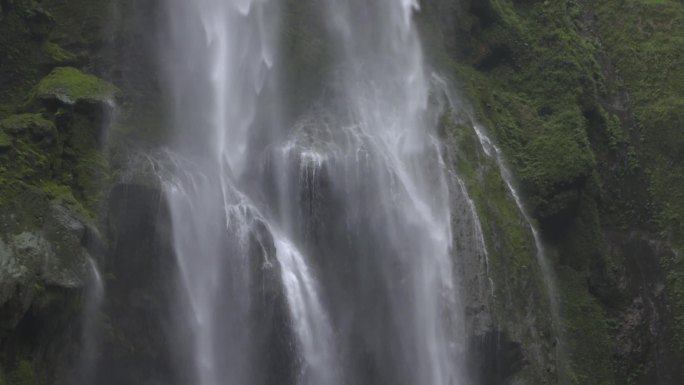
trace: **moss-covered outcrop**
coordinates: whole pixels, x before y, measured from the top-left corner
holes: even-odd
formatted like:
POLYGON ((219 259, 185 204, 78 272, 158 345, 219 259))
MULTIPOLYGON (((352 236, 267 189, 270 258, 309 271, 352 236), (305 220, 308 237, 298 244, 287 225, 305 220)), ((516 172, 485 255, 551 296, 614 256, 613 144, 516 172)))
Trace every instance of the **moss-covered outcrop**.
POLYGON ((36 87, 35 93, 35 97, 44 101, 57 101, 67 105, 74 105, 80 103, 88 103, 110 105, 112 104, 119 91, 114 85, 94 76, 83 73, 77 69, 72 67, 60 67, 55 69, 47 76, 40 81, 36 87))
POLYGON ((83 289, 90 278, 88 259, 101 258, 102 247, 96 220, 109 170, 104 144, 116 99, 121 93, 116 87, 92 73, 103 74, 98 71, 102 35, 95 30, 107 27, 103 18, 94 23, 87 15, 109 13, 103 2, 22 1, 3 1, 0 16, 0 95, 0 224, 3 230, 0 239, 0 369, 5 384, 38 384, 66 382, 73 360, 78 356, 83 289))
POLYGON ((78 60, 77 56, 55 43, 47 41, 42 47, 43 52, 47 54, 51 60, 57 64, 62 65, 66 65, 75 64, 78 60))
MULTIPOLYGON (((480 271, 464 271, 461 278, 470 280, 473 276, 482 275, 479 280, 485 282, 484 288, 470 284, 464 285, 464 296, 470 305, 473 291, 484 291, 489 298, 486 305, 467 309, 469 318, 481 317, 480 313, 490 313, 491 324, 471 329, 472 353, 480 362, 473 360, 469 365, 476 371, 470 375, 479 383, 508 383, 551 384, 557 375, 558 369, 555 362, 555 351, 553 310, 541 268, 536 259, 537 251, 531 229, 504 180, 493 149, 484 150, 473 128, 473 123, 468 117, 446 114, 442 120, 441 127, 453 169, 459 174, 476 209, 487 249, 486 264, 480 271), (489 354, 481 356, 481 350, 492 350, 489 354), (489 342, 494 335, 498 340, 489 342)), ((471 254, 456 254, 455 260, 462 265, 471 254)))
POLYGON ((17 136, 28 134, 36 138, 39 138, 54 134, 55 126, 53 122, 44 118, 41 114, 27 113, 29 114, 23 114, 13 115, 0 121, 0 127, 5 133, 17 136))
MULTIPOLYGON (((682 292, 681 229, 679 224, 682 184, 681 108, 682 90, 677 80, 682 76, 682 5, 675 1, 527 1, 499 0, 454 2, 435 0, 426 3, 419 18, 430 57, 439 68, 452 74, 461 85, 463 95, 472 102, 475 118, 485 125, 504 152, 532 215, 538 222, 557 277, 563 326, 560 383, 594 384, 676 384, 682 381, 681 350, 677 336, 681 334, 682 292)), ((493 193, 479 194, 480 187, 469 185, 484 223, 497 219, 482 208, 498 199, 493 193)), ((495 282, 507 279, 495 270, 495 282)), ((511 232, 508 227, 501 227, 501 233, 511 232)))
POLYGON ((632 137, 638 139, 637 154, 647 174, 649 202, 653 210, 654 228, 658 230, 663 238, 669 240, 679 251, 660 261, 665 275, 665 286, 670 303, 669 311, 673 317, 676 349, 682 354, 684 350, 684 324, 681 316, 684 312, 683 284, 684 280, 683 258, 684 230, 681 219, 684 215, 684 135, 684 90, 681 86, 684 82, 684 7, 676 1, 649 1, 644 0, 624 3, 601 1, 591 5, 595 18, 595 27, 608 54, 612 59, 619 81, 616 85, 627 97, 621 107, 630 113, 628 122, 632 137))

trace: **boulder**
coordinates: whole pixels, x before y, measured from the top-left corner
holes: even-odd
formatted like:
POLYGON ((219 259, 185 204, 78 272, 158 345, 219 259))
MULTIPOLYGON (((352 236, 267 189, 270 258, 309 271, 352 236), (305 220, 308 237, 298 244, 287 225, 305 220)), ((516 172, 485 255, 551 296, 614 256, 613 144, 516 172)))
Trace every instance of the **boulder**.
POLYGON ((0 225, 4 231, 0 239, 0 308, 12 306, 11 319, 0 317, 0 323, 3 329, 11 329, 19 323, 33 303, 47 287, 68 290, 81 289, 87 282, 89 273, 87 267, 88 259, 92 257, 88 249, 90 244, 96 244, 91 240, 98 238, 97 231, 89 224, 89 220, 74 207, 66 202, 51 201, 42 193, 26 190, 18 200, 17 207, 32 205, 36 208, 26 216, 9 213, 0 213, 0 225))
POLYGON ((71 106, 83 103, 104 106, 112 106, 115 99, 120 93, 119 89, 112 84, 93 75, 86 74, 75 68, 71 67, 60 67, 55 69, 47 76, 41 80, 35 90, 34 97, 41 101, 71 106))

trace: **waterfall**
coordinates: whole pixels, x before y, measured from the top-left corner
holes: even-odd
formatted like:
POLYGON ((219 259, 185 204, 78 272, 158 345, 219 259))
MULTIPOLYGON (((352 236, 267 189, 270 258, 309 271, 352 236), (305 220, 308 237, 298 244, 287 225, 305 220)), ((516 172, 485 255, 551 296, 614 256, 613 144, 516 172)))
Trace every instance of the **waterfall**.
POLYGON ((532 234, 536 249, 536 258, 542 274, 542 278, 546 288, 552 315, 553 327, 557 329, 560 327, 560 310, 558 302, 558 293, 552 269, 549 263, 539 231, 534 223, 515 186, 512 175, 505 162, 500 149, 491 140, 481 126, 474 124, 473 129, 483 149, 487 155, 494 158, 499 168, 503 180, 509 192, 519 209, 522 216, 529 227, 532 234))
MULTIPOLYGON (((485 156, 493 160, 509 196, 511 197, 520 214, 521 218, 528 227, 534 243, 534 256, 538 266, 550 313, 550 323, 555 339, 553 346, 555 347, 555 364, 558 368, 557 379, 562 384, 567 380, 563 377, 567 374, 567 364, 560 313, 559 292, 556 283, 556 279, 539 230, 520 194, 512 173, 505 159, 502 151, 489 135, 484 127, 477 123, 473 112, 466 106, 460 104, 456 88, 451 82, 438 75, 433 75, 436 86, 448 107, 448 112, 452 114, 451 118, 458 120, 462 123, 466 130, 470 128, 485 156)), ((494 277, 490 275, 489 257, 474 202, 467 195, 466 186, 456 174, 458 188, 465 196, 461 204, 466 206, 474 220, 474 229, 475 239, 482 246, 478 248, 484 256, 484 271, 489 281, 489 287, 492 300, 496 295, 494 277)))
POLYGON ((78 383, 91 383, 96 369, 96 363, 100 353, 98 349, 100 344, 100 333, 97 327, 100 319, 99 313, 104 299, 105 291, 104 282, 97 264, 89 255, 86 260, 89 275, 89 279, 86 285, 87 295, 83 310, 83 324, 81 333, 82 346, 78 363, 78 383))
MULTIPOLYGON (((558 291, 555 278, 539 231, 519 193, 512 175, 501 150, 489 136, 484 127, 477 123, 472 112, 460 107, 458 102, 459 98, 455 94, 453 85, 439 76, 434 76, 438 87, 447 100, 451 111, 459 111, 465 114, 480 145, 486 156, 492 158, 498 167, 501 177, 508 191, 524 220, 528 225, 534 241, 536 251, 535 257, 540 269, 548 297, 554 328, 560 328, 560 309, 558 301, 558 291)), ((481 243, 486 259, 486 265, 489 265, 483 236, 479 228, 478 240, 482 239, 481 243)), ((478 217, 471 199, 467 198, 468 204, 473 216, 478 217)), ((462 181, 457 178, 460 191, 465 191, 465 187, 462 181)), ((493 292, 493 283, 489 277, 492 287, 493 292)))
MULTIPOLYGON (((353 325, 337 324, 338 329, 357 345, 348 348, 365 358, 353 357, 358 365, 373 365, 356 371, 370 371, 369 377, 357 374, 353 382, 409 384, 455 384, 461 381, 463 368, 459 367, 463 333, 451 255, 452 235, 448 185, 434 118, 428 106, 430 84, 418 35, 412 20, 417 4, 412 1, 383 0, 371 2, 354 0, 338 1, 324 1, 330 24, 330 31, 339 67, 332 79, 334 98, 330 103, 340 125, 346 128, 354 140, 341 146, 345 154, 329 172, 333 193, 337 190, 344 209, 340 215, 346 219, 348 236, 354 241, 341 247, 359 259, 350 261, 360 288, 342 287, 349 291, 359 291, 356 308, 364 311, 363 318, 351 321, 353 325), (363 336, 359 341, 353 339, 356 334, 363 336)), ((337 309, 333 312, 343 319, 348 309, 337 309)), ((325 281, 336 279, 331 271, 325 281)), ((339 290, 338 296, 345 297, 344 290, 339 290)))
POLYGON ((535 256, 538 264, 547 293, 551 315, 551 325, 556 337, 555 360, 558 367, 557 378, 559 384, 565 384, 569 381, 566 377, 569 371, 566 354, 561 321, 559 298, 559 292, 556 283, 556 279, 548 258, 539 230, 532 219, 515 186, 511 172, 506 164, 500 149, 495 145, 481 126, 474 124, 473 129, 483 149, 487 155, 494 158, 499 168, 503 180, 511 196, 518 207, 523 218, 528 225, 532 234, 536 250, 535 256))
POLYGON ((307 266, 305 256, 270 217, 268 202, 258 202, 259 194, 250 190, 251 173, 263 150, 251 142, 259 134, 267 136, 278 128, 272 123, 278 119, 277 77, 274 69, 277 11, 276 2, 241 0, 203 0, 194 2, 174 1, 170 3, 169 44, 165 58, 173 111, 172 121, 177 133, 176 145, 167 153, 169 167, 163 184, 170 211, 178 273, 177 337, 186 357, 191 363, 182 375, 190 382, 202 385, 273 383, 270 377, 288 375, 287 360, 299 367, 293 375, 298 382, 329 383, 333 372, 332 332, 318 298, 316 283, 307 266), (290 352, 290 344, 299 345, 300 352, 290 352), (263 373, 280 367, 282 373, 263 373), (278 293, 284 291, 287 305, 278 293), (289 332, 296 336, 291 342, 289 332), (278 348, 273 339, 281 341, 278 348))
MULTIPOLYGON (((333 49, 334 62, 318 99, 290 124, 285 118, 280 69, 284 65, 279 46, 281 5, 275 0, 169 0, 162 59, 175 139, 160 161, 159 173, 170 213, 177 277, 172 339, 178 354, 178 377, 198 385, 245 384, 341 385, 346 384, 464 385, 465 329, 454 264, 450 185, 436 129, 439 113, 428 102, 431 87, 413 17, 417 2, 405 0, 324 0, 319 9, 329 28, 325 40, 333 49)), ((479 225, 467 224, 472 231, 485 246, 479 225)))

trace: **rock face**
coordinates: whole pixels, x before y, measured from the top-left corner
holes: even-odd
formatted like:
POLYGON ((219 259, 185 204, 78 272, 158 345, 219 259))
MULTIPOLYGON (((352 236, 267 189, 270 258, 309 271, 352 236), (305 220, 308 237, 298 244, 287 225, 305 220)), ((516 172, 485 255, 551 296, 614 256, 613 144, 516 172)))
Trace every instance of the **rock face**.
MULTIPOLYGON (((2 262, 4 268, 0 274, 3 283, 16 282, 26 282, 32 279, 33 274, 46 285, 68 288, 75 288, 82 287, 84 282, 86 260, 90 257, 84 247, 86 228, 83 222, 78 220, 66 207, 58 205, 51 205, 47 214, 47 218, 35 232, 26 231, 8 237, 7 244, 3 244, 1 248, 5 250, 2 262)), ((12 226, 5 222, 5 228, 12 226)))
POLYGON ((83 340, 81 310, 92 294, 88 290, 93 278, 92 265, 105 256, 106 244, 99 235, 97 218, 103 196, 103 182, 109 173, 107 160, 102 149, 118 89, 111 84, 85 72, 94 72, 61 65, 83 65, 78 55, 87 52, 73 41, 93 24, 92 13, 87 17, 79 17, 79 25, 67 24, 65 16, 94 12, 93 4, 85 5, 65 13, 60 2, 2 1, 0 29, 0 51, 4 53, 0 66, 0 233, 0 382, 19 383, 62 383, 72 378, 83 340))
POLYGON ((88 219, 80 214, 69 203, 51 200, 45 193, 35 188, 26 187, 18 190, 13 206, 4 205, 0 213, 0 227, 4 230, 0 242, 0 325, 0 353, 4 368, 18 370, 20 364, 24 363, 35 369, 36 375, 50 377, 65 367, 74 356, 74 342, 78 342, 79 310, 82 290, 90 278, 88 260, 98 257, 99 236, 88 219))
POLYGON ((542 234, 558 286, 561 328, 548 336, 539 322, 544 315, 535 311, 516 314, 516 308, 525 308, 525 304, 497 308, 495 314, 517 319, 512 324, 495 316, 493 329, 507 331, 507 337, 521 345, 524 365, 504 383, 525 383, 527 368, 545 360, 531 351, 534 341, 515 332, 515 325, 531 323, 541 334, 542 347, 552 334, 558 336, 558 370, 544 375, 545 381, 584 384, 677 384, 683 382, 681 365, 669 364, 683 360, 681 338, 682 289, 681 198, 681 160, 670 145, 681 141, 678 103, 684 100, 681 88, 672 87, 673 79, 680 79, 683 73, 673 68, 684 65, 677 48, 684 36, 684 12, 677 2, 657 3, 636 0, 624 8, 622 2, 607 0, 562 2, 488 0, 459 2, 435 0, 424 2, 419 20, 423 22, 424 39, 439 66, 453 69, 464 96, 474 107, 463 126, 453 125, 449 130, 458 142, 452 151, 482 220, 485 234, 495 233, 498 239, 490 240, 490 275, 499 289, 516 292, 510 299, 513 304, 522 293, 536 293, 538 288, 509 286, 524 276, 535 277, 539 272, 514 268, 527 251, 515 247, 515 226, 505 226, 511 214, 496 187, 496 171, 492 177, 468 132, 471 118, 485 126, 504 154, 523 193, 523 197, 542 234), (669 58, 649 66, 652 55, 669 58), (505 258, 506 270, 496 270, 499 258, 505 258))
POLYGON ((96 376, 90 380, 94 383, 107 384, 137 383, 168 384, 174 371, 170 364, 168 341, 165 333, 170 312, 169 296, 174 290, 169 284, 173 273, 173 255, 170 250, 167 214, 159 190, 152 187, 122 183, 114 186, 110 194, 108 205, 106 233, 110 243, 108 257, 103 267, 109 278, 106 283, 106 296, 101 310, 108 317, 94 332, 100 335, 101 344, 92 369, 96 376))
MULTIPOLYGON (((102 309, 108 319, 96 330, 102 343, 92 369, 94 383, 115 385, 125 383, 166 384, 187 384, 183 377, 187 371, 172 364, 189 358, 181 347, 184 335, 168 336, 174 323, 183 321, 174 317, 176 307, 180 305, 178 296, 176 261, 172 245, 169 214, 166 201, 159 187, 150 183, 142 184, 124 182, 114 185, 110 195, 107 213, 107 237, 110 242, 105 269, 109 274, 106 296, 102 309)), ((293 338, 286 301, 280 280, 280 268, 276 259, 272 236, 265 225, 256 223, 249 237, 252 278, 252 294, 257 300, 252 310, 251 323, 254 327, 256 345, 254 351, 267 368, 262 374, 264 383, 292 383, 296 377, 295 363, 289 353, 293 338)))

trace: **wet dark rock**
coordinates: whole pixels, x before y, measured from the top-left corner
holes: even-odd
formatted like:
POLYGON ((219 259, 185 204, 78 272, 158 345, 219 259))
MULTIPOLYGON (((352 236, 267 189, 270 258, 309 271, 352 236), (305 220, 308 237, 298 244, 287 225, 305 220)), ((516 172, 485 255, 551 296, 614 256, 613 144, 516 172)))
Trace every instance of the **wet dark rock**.
POLYGON ((512 341, 508 335, 504 332, 494 330, 490 330, 485 334, 473 337, 470 342, 470 350, 469 360, 473 373, 474 383, 478 385, 504 385, 509 383, 509 379, 526 365, 526 360, 523 354, 520 342, 512 341))
POLYGON ((10 356, 14 360, 21 360, 30 355, 36 368, 36 375, 51 380, 61 376, 56 373, 67 369, 75 355, 79 339, 78 335, 80 306, 82 291, 88 278, 87 259, 93 257, 84 240, 89 232, 97 234, 87 216, 67 202, 50 199, 45 193, 39 190, 26 187, 14 197, 15 208, 10 210, 5 205, 0 212, 0 227, 4 230, 0 240, 0 360, 7 363, 10 356))
POLYGON ((38 40, 45 38, 56 25, 56 22, 50 13, 38 6, 35 6, 25 10, 23 16, 26 21, 32 36, 34 38, 38 40))
POLYGON ((552 239, 563 236, 565 229, 570 222, 578 215, 583 186, 584 186, 584 178, 579 178, 578 180, 567 185, 562 185, 556 186, 550 194, 543 199, 540 199, 534 209, 533 214, 539 221, 541 225, 540 227, 547 238, 552 239))
MULTIPOLYGON (((629 377, 638 384, 674 384, 676 379, 682 377, 684 368, 677 364, 678 356, 671 343, 674 337, 674 329, 680 309, 667 307, 668 299, 664 290, 667 278, 660 268, 663 260, 671 258, 675 251, 665 242, 650 238, 647 234, 640 232, 632 232, 628 237, 621 237, 617 244, 621 245, 619 251, 625 258, 625 269, 621 288, 623 294, 629 296, 628 302, 620 307, 616 332, 615 353, 619 365, 616 369, 619 381, 626 381, 629 377), (637 372, 630 372, 628 368, 635 366, 641 369, 637 372)), ((611 301, 611 298, 601 297, 605 300, 611 301)))
POLYGON ((106 296, 102 311, 107 315, 107 320, 97 332, 103 337, 103 344, 99 355, 95 360, 94 381, 101 384, 144 383, 161 383, 172 384, 171 379, 175 371, 171 366, 166 332, 170 312, 168 295, 174 290, 166 284, 171 281, 174 263, 168 226, 168 214, 163 203, 160 190, 141 185, 121 183, 114 186, 111 192, 107 212, 106 238, 108 242, 107 257, 104 266, 104 275, 108 278, 106 282, 106 296))
POLYGON ((280 265, 277 259, 273 237, 266 224, 257 220, 249 237, 249 254, 253 273, 251 293, 254 297, 252 316, 252 323, 255 336, 255 359, 263 365, 260 375, 264 384, 269 385, 287 385, 296 383, 299 363, 294 356, 296 338, 290 316, 280 265))

